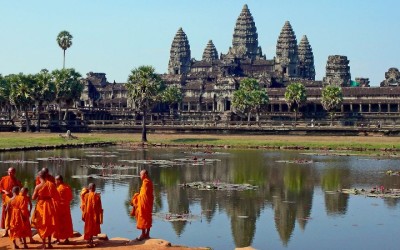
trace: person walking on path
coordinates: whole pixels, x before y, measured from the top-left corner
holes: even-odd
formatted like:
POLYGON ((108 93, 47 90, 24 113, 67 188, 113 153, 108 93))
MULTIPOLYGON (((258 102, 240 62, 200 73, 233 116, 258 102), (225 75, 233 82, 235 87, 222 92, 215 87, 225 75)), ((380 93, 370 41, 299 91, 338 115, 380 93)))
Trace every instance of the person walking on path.
POLYGON ((153 190, 153 184, 148 175, 147 169, 140 172, 140 177, 142 181, 142 185, 139 193, 135 193, 132 198, 131 203, 133 206, 133 213, 136 219, 137 223, 137 229, 143 230, 140 236, 135 239, 139 241, 150 238, 150 229, 152 226, 152 214, 154 197, 153 190))

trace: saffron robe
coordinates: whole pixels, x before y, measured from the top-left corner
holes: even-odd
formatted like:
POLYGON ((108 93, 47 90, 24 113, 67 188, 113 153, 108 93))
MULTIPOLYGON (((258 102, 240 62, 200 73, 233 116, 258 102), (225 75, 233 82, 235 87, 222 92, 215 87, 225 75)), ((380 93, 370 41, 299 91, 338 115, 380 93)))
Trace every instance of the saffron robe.
POLYGON ((3 193, 3 190, 9 192, 8 198, 11 198, 12 196, 12 188, 15 186, 23 187, 20 181, 15 178, 12 178, 12 177, 8 175, 1 178, 0 183, 0 190, 2 197, 2 205, 1 224, 1 228, 5 229, 6 227, 5 223, 6 219, 6 210, 5 212, 6 206, 6 199, 7 195, 3 193))
POLYGON ((23 196, 17 195, 16 197, 11 199, 8 203, 8 212, 9 238, 12 240, 23 237, 29 237, 27 230, 28 227, 30 232, 29 213, 27 215, 26 212, 24 208, 24 205, 25 201, 23 196))
POLYGON ((82 220, 85 222, 84 227, 84 240, 90 240, 92 236, 97 236, 101 231, 100 224, 104 223, 103 222, 103 211, 102 207, 100 194, 91 191, 83 196, 84 205, 83 207, 82 220))
POLYGON ((73 197, 72 192, 72 190, 70 186, 64 183, 61 184, 57 186, 57 190, 60 196, 60 199, 57 205, 57 222, 59 226, 57 226, 56 231, 53 237, 59 239, 65 239, 69 238, 73 236, 73 227, 71 215, 70 203, 73 197))
POLYGON ((31 225, 30 220, 30 208, 31 200, 29 196, 30 195, 25 195, 21 193, 18 195, 21 196, 23 200, 22 203, 22 214, 24 219, 26 219, 26 223, 24 223, 24 226, 22 230, 23 230, 22 237, 32 237, 31 225))
POLYGON ((154 197, 153 190, 153 184, 151 180, 147 177, 145 177, 142 182, 142 187, 141 185, 140 193, 135 193, 132 199, 131 203, 135 209, 135 217, 137 221, 137 229, 148 229, 152 227, 152 214, 154 197))
POLYGON ((36 205, 33 213, 31 222, 33 227, 35 227, 38 231, 39 236, 43 239, 54 234, 57 225, 56 216, 56 204, 60 199, 59 194, 56 187, 54 183, 46 180, 44 184, 41 189, 37 191, 38 196, 36 205))

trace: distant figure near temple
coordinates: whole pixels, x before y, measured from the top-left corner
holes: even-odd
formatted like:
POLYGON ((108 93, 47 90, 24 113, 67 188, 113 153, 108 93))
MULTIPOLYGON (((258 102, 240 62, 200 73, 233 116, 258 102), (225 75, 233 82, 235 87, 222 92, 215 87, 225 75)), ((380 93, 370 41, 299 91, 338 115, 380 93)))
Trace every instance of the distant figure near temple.
POLYGON ((7 235, 7 229, 5 223, 6 217, 6 213, 5 208, 6 210, 6 205, 5 205, 7 200, 12 197, 12 188, 15 186, 22 187, 22 185, 20 181, 16 179, 15 174, 16 174, 16 170, 13 166, 8 169, 8 176, 5 176, 1 178, 0 183, 0 190, 2 197, 2 205, 1 224, 1 228, 6 229, 5 236, 7 235))
POLYGON ((140 241, 146 239, 150 238, 150 229, 152 226, 152 214, 154 197, 153 192, 153 184, 148 175, 147 169, 140 172, 140 177, 142 180, 142 185, 139 193, 135 193, 130 204, 134 206, 134 214, 137 221, 137 229, 141 229, 142 233, 136 240, 140 241))
POLYGON ((83 203, 81 206, 82 212, 82 219, 85 223, 84 228, 84 239, 88 241, 88 247, 94 247, 93 236, 97 236, 101 231, 100 224, 104 223, 103 222, 103 212, 100 194, 95 192, 96 187, 94 183, 90 183, 88 187, 89 192, 81 196, 83 203))

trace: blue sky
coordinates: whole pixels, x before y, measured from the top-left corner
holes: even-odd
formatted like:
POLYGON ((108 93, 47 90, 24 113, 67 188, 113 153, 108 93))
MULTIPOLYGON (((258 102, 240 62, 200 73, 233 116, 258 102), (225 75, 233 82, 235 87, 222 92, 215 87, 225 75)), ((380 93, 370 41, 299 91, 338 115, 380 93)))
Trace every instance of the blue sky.
POLYGON ((0 0, 0 74, 5 75, 12 73, 38 73, 43 67, 52 70, 62 67, 62 51, 56 43, 56 35, 63 30, 67 30, 74 36, 72 47, 67 50, 66 67, 73 67, 83 75, 91 71, 106 73, 109 81, 124 82, 132 69, 141 65, 153 65, 159 73, 166 73, 171 43, 177 30, 182 27, 188 37, 193 57, 200 60, 208 40, 212 39, 219 53, 226 53, 231 45, 235 22, 244 4, 248 4, 255 21, 259 37, 259 44, 268 59, 274 58, 277 39, 285 21, 289 19, 299 42, 303 35, 307 35, 314 52, 317 81, 325 75, 326 61, 329 55, 346 55, 350 61, 352 80, 356 77, 369 77, 373 86, 377 86, 384 78, 385 72, 391 67, 400 68, 400 20, 399 15, 400 1, 396 0, 303 0, 278 0, 274 1, 260 0, 247 1, 231 0, 203 0, 199 1, 183 0, 136 1, 132 0, 71 0, 67 1, 45 0, 30 0, 10 1, 0 0))

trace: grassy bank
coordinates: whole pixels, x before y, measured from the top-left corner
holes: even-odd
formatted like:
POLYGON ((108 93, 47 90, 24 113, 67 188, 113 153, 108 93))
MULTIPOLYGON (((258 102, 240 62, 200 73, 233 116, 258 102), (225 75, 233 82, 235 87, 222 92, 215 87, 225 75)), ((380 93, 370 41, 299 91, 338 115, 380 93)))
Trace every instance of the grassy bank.
MULTIPOLYGON (((148 134, 149 143, 158 143, 183 146, 188 145, 192 146, 197 145, 206 146, 204 145, 239 147, 245 148, 250 147, 269 147, 273 148, 282 147, 303 147, 311 149, 321 149, 326 148, 340 150, 380 150, 385 149, 396 150, 400 150, 400 139, 396 137, 352 136, 306 136, 256 135, 214 135, 192 134, 148 134)), ((121 143, 135 143, 140 142, 141 135, 137 133, 133 134, 122 133, 116 134, 85 133, 72 135, 78 137, 75 139, 66 139, 61 137, 55 133, 12 133, 2 132, 0 135, 0 148, 30 147, 52 145, 57 145, 108 142, 121 143)))

